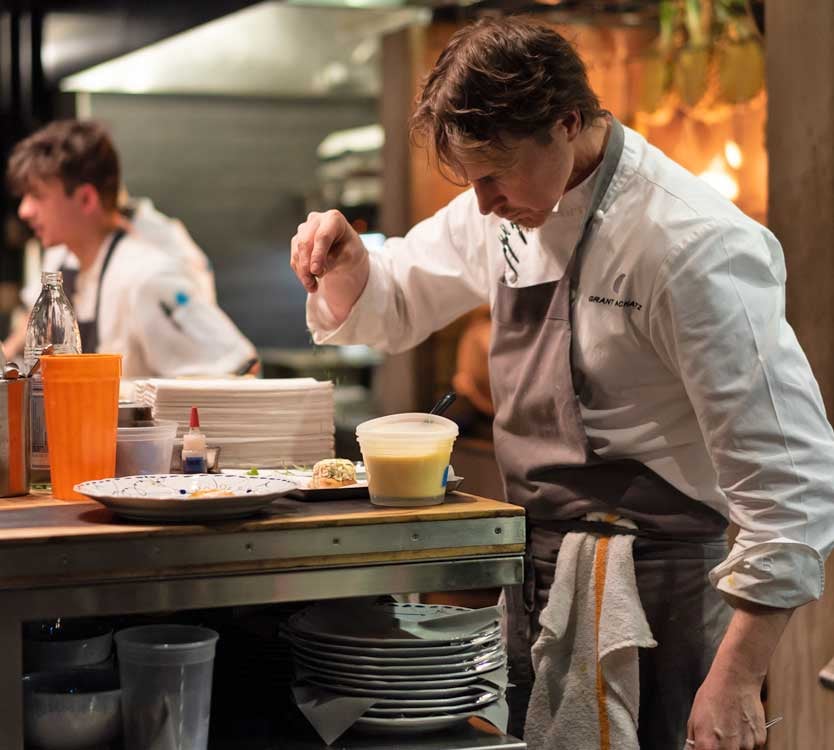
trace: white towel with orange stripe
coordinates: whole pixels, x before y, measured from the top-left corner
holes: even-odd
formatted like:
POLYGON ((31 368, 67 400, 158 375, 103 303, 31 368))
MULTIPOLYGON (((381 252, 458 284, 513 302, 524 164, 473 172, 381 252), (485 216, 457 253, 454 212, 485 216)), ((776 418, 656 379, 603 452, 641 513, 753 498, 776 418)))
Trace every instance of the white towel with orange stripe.
MULTIPOLYGON (((540 616, 541 634, 531 650, 536 675, 526 719, 525 737, 529 750, 638 750, 639 680, 638 649, 656 646, 639 597, 634 568, 632 535, 599 536, 589 533, 568 533, 562 541, 548 603, 540 616)), ((600 520, 633 526, 628 520, 606 517, 600 520)))

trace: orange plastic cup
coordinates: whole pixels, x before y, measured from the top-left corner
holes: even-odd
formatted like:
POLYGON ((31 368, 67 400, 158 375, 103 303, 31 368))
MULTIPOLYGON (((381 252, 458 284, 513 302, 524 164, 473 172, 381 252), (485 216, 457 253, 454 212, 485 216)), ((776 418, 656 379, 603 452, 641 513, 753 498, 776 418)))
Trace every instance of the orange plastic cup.
POLYGON ((59 499, 88 501, 87 498, 73 491, 73 486, 80 482, 114 476, 115 472, 119 387, 121 371, 121 354, 60 354, 41 357, 41 368, 44 385, 44 404, 53 495, 59 499))

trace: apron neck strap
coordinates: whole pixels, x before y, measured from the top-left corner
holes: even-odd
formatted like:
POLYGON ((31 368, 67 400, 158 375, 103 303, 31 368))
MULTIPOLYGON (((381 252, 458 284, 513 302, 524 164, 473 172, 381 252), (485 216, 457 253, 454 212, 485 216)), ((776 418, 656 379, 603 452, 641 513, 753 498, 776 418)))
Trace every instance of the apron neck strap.
POLYGON ((90 321, 78 321, 79 330, 83 352, 96 352, 98 348, 98 329, 103 279, 118 245, 121 240, 125 235, 125 230, 117 229, 114 233, 105 254, 97 283, 94 316, 90 321))
POLYGON ((104 277, 118 244, 125 235, 125 231, 120 228, 115 231, 109 245, 104 258, 98 280, 97 285, 95 311, 95 315, 94 319, 97 321, 99 316, 101 292, 104 277))
POLYGON ((578 270, 581 264, 581 254, 589 237, 591 224, 607 192, 619 164, 623 152, 625 135, 623 125, 612 115, 608 140, 595 182, 591 197, 582 222, 582 232, 566 269, 565 277, 570 279, 572 287, 577 281, 578 270))

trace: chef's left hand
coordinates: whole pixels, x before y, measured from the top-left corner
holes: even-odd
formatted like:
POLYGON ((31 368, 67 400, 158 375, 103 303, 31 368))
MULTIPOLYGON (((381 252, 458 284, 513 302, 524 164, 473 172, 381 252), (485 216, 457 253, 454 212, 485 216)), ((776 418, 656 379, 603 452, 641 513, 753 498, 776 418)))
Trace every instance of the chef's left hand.
POLYGON ((754 750, 765 747, 766 735, 764 710, 761 701, 762 681, 719 669, 714 665, 695 697, 687 728, 688 741, 685 750, 754 750))

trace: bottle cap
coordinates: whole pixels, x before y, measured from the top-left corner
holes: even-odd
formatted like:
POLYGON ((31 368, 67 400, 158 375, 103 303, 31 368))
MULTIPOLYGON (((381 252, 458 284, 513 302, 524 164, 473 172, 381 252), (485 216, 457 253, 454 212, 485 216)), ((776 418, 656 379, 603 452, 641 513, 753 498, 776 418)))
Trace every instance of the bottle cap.
POLYGON ((196 406, 192 406, 190 414, 190 428, 193 430, 199 430, 200 425, 199 418, 198 410, 196 406))

